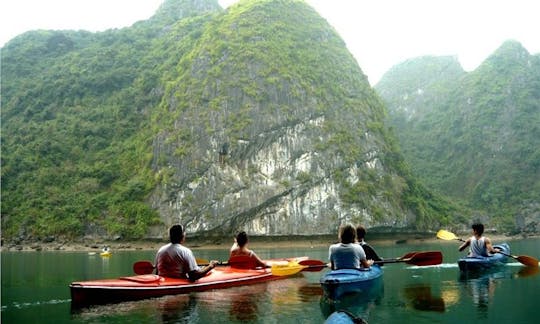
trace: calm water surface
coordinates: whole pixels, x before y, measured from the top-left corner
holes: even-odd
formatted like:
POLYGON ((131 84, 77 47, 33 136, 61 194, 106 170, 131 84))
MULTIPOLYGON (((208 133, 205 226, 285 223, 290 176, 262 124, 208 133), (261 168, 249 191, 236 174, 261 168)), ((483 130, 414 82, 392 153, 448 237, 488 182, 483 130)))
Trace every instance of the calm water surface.
MULTIPOLYGON (((68 285, 73 281, 124 276, 132 273, 132 264, 139 260, 153 260, 153 251, 116 252, 109 259, 83 252, 1 252, 1 323, 281 323, 323 323, 328 315, 336 309, 344 309, 372 323, 537 323, 540 295, 540 276, 537 271, 531 271, 512 259, 501 270, 483 275, 461 276, 456 261, 461 254, 457 250, 459 242, 439 241, 435 243, 415 244, 403 244, 377 247, 378 254, 388 258, 401 256, 411 251, 441 250, 444 256, 443 264, 438 266, 418 267, 402 263, 385 265, 382 283, 368 294, 353 296, 334 302, 324 299, 318 278, 325 272, 303 272, 293 277, 261 284, 146 300, 93 307, 72 311, 68 285)), ((274 258, 306 255, 313 259, 327 260, 327 248, 308 249, 258 249, 257 253, 264 258, 274 258)), ((528 255, 540 258, 540 239, 509 241, 513 255, 528 255)), ((194 250, 197 257, 224 260, 228 257, 225 247, 223 250, 194 250)))

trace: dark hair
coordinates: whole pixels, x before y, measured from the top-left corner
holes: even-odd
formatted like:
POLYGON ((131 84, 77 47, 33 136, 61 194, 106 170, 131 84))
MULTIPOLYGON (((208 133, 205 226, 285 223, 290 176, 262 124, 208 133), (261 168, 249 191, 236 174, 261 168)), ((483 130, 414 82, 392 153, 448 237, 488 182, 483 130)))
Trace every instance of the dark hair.
POLYGON ((366 234, 366 230, 362 225, 358 225, 356 229, 356 232, 358 240, 360 240, 364 238, 366 234))
POLYGON ((356 230, 351 224, 341 225, 339 236, 341 243, 347 244, 348 243, 353 243, 356 239, 356 230))
POLYGON ((244 231, 240 232, 239 232, 236 237, 236 243, 239 245, 237 246, 243 247, 248 241, 248 237, 246 232, 244 231))
POLYGON ((182 225, 178 224, 176 225, 171 226, 169 230, 170 242, 174 244, 181 243, 184 235, 184 233, 182 225))
POLYGON ((472 225, 472 228, 478 235, 482 235, 484 231, 484 225, 480 223, 476 223, 472 225))

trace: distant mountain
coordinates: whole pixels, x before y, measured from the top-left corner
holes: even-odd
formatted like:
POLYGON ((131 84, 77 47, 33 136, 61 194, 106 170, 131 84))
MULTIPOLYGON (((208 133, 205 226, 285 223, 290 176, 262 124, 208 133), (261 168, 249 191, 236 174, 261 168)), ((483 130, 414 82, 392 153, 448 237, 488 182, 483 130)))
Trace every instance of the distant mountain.
POLYGON ((362 223, 369 227, 432 230, 452 222, 465 222, 456 206, 429 192, 412 176, 399 151, 395 139, 384 125, 385 108, 337 33, 305 2, 294 0, 267 1, 241 1, 224 11, 213 1, 166 0, 154 17, 127 28, 99 33, 64 31, 35 31, 18 36, 2 49, 2 237, 14 241, 44 239, 113 237, 132 238, 165 236, 168 225, 181 222, 189 232, 229 236, 240 228, 259 235, 303 235, 335 233, 340 222, 362 223))
POLYGON ((514 229, 526 231, 540 231, 540 125, 540 55, 530 55, 522 45, 514 41, 507 41, 473 72, 463 73, 453 58, 420 58, 400 64, 387 73, 375 87, 388 106, 390 124, 394 127, 399 138, 404 155, 413 167, 413 172, 432 188, 443 194, 451 196, 495 217, 491 222, 501 228, 514 229))

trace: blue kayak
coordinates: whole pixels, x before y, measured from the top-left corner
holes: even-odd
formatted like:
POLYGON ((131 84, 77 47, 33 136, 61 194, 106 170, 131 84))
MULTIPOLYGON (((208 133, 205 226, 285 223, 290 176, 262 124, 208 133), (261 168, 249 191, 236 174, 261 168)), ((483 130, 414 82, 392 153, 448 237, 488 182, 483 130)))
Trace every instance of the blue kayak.
POLYGON ((345 311, 335 311, 328 317, 324 323, 327 324, 347 324, 364 323, 368 323, 361 318, 355 316, 355 315, 345 311))
MULTIPOLYGON (((481 271, 490 269, 498 267, 505 264, 507 260, 507 256, 503 254, 499 253, 494 254, 486 257, 467 257, 458 259, 458 264, 461 271, 481 271)), ((499 249, 506 254, 510 254, 510 248, 507 243, 503 243, 498 245, 494 245, 494 247, 499 249)))
POLYGON ((374 285, 377 280, 382 280, 383 271, 380 266, 374 265, 369 268, 361 269, 342 269, 330 271, 325 274, 321 277, 320 282, 325 293, 330 299, 336 299, 345 294, 365 291, 369 291, 374 285))

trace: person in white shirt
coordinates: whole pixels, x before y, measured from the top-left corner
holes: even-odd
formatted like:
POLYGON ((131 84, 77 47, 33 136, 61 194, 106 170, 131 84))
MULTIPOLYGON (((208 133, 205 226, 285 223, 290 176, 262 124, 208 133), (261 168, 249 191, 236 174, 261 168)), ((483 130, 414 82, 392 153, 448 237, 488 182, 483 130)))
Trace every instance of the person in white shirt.
POLYGON ((340 243, 333 244, 329 248, 329 257, 332 270, 341 269, 351 269, 368 268, 373 264, 373 260, 367 260, 366 255, 361 245, 356 244, 356 229, 351 224, 347 224, 340 227, 339 236, 340 243))
POLYGON ((185 234, 182 225, 174 225, 169 229, 170 243, 162 246, 157 252, 155 261, 157 274, 161 276, 175 278, 186 278, 194 281, 204 276, 216 266, 220 262, 213 260, 206 266, 201 268, 197 265, 195 257, 190 249, 182 245, 185 241, 185 234))
POLYGON ((466 247, 470 246, 469 257, 485 257, 489 256, 488 252, 493 254, 499 252, 500 250, 492 246, 491 240, 487 237, 483 236, 484 229, 484 225, 480 223, 474 223, 472 227, 473 236, 469 238, 459 247, 459 251, 463 251, 466 247))

